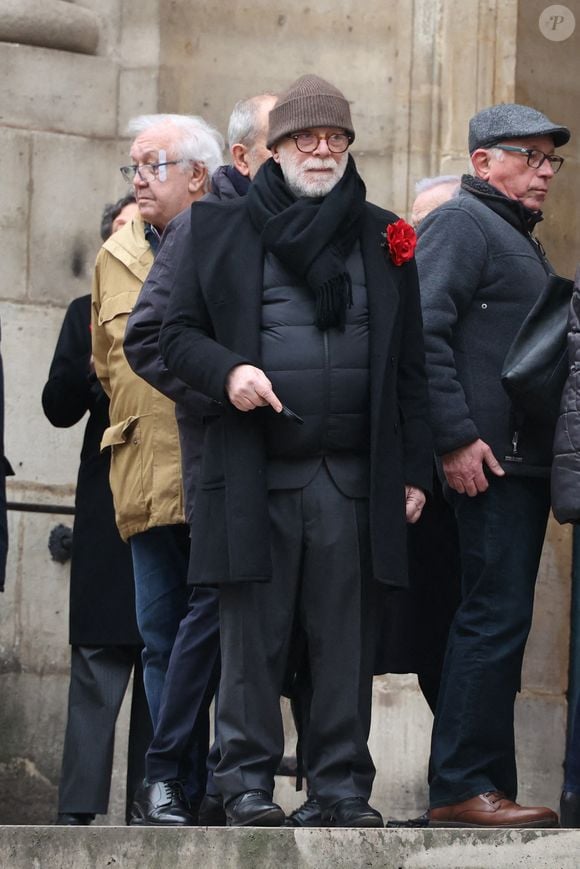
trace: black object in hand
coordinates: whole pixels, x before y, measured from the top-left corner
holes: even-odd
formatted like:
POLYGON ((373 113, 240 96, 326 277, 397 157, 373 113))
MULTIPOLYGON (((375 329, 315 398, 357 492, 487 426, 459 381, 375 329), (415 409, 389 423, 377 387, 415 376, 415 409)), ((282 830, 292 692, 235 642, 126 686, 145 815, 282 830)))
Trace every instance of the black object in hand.
POLYGON ((298 424, 302 425, 304 422, 303 418, 298 415, 285 406, 283 406, 280 414, 290 420, 298 424))

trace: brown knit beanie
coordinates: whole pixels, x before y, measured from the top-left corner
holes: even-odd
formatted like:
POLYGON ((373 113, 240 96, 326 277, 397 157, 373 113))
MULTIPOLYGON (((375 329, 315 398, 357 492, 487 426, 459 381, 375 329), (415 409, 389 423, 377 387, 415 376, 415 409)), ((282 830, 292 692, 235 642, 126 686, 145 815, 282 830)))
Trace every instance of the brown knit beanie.
POLYGON ((285 92, 281 93, 269 115, 269 131, 267 145, 268 149, 286 135, 311 127, 334 127, 345 129, 354 139, 355 135, 351 119, 349 103, 338 89, 323 79, 313 74, 307 74, 294 81, 285 92))

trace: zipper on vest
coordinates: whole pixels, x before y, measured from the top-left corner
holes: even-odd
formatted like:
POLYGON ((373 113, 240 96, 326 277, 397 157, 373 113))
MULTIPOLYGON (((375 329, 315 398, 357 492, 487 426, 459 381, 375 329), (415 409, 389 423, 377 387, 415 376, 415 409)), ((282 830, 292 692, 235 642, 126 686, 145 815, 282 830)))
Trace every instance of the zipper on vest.
POLYGON ((324 405, 324 423, 326 427, 323 432, 323 438, 322 447, 325 448, 327 441, 328 427, 328 423, 330 408, 330 361, 328 328, 322 331, 323 341, 324 375, 325 386, 324 405))

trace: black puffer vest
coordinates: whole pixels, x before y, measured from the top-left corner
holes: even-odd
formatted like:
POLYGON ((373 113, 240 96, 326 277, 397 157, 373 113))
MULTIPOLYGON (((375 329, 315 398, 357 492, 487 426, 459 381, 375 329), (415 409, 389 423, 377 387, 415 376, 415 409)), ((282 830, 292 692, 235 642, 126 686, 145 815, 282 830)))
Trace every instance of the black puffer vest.
POLYGON ((264 416, 267 451, 270 458, 311 458, 343 453, 369 455, 369 347, 367 295, 362 257, 358 243, 346 261, 353 285, 353 306, 347 310, 345 331, 341 332, 336 329, 321 331, 314 325, 315 301, 311 290, 285 269, 273 255, 267 254, 265 261, 261 335, 263 368, 272 382, 274 391, 285 405, 305 420, 303 425, 298 425, 265 409, 264 416))

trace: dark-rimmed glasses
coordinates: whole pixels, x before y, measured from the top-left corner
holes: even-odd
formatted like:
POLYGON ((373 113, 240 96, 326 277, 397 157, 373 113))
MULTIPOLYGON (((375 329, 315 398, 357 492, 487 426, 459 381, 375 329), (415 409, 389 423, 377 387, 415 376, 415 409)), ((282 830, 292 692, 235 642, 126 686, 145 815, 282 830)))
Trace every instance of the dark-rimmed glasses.
POLYGON ((129 184, 133 183, 136 175, 138 174, 141 180, 146 183, 159 178, 159 169, 166 166, 180 164, 183 160, 176 160, 157 163, 147 163, 139 165, 136 164, 120 167, 120 171, 124 178, 129 184))
POLYGON ((306 131, 289 135, 288 138, 293 139, 298 150, 304 153, 313 153, 318 147, 321 140, 325 140, 330 153, 342 153, 347 150, 352 141, 353 137, 345 133, 332 133, 329 135, 320 135, 311 131, 306 131))
POLYGON ((499 144, 493 146, 501 150, 517 153, 526 156, 528 167, 535 169, 540 168, 547 159, 555 175, 559 171, 564 162, 564 158, 558 155, 552 154, 546 154, 542 151, 538 149, 529 149, 519 146, 515 146, 499 144))

